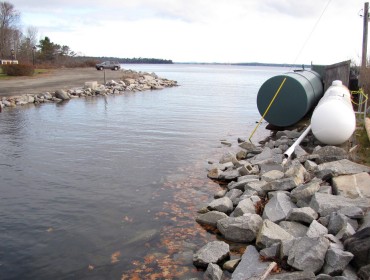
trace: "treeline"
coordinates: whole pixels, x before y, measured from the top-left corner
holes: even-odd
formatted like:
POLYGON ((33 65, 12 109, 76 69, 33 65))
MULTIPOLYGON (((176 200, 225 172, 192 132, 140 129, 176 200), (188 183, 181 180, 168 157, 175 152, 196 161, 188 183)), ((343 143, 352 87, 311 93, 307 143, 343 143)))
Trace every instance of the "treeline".
POLYGON ((145 63, 168 64, 173 63, 172 60, 159 59, 153 58, 126 58, 104 57, 87 57, 79 56, 67 46, 52 42, 50 38, 46 36, 39 40, 38 29, 32 26, 25 28, 21 26, 21 15, 14 5, 8 2, 0 2, 0 59, 11 60, 18 60, 20 64, 38 65, 37 67, 50 68, 63 66, 68 67, 86 67, 95 66, 95 64, 106 60, 113 60, 122 63, 145 63))
POLYGON ((76 57, 76 59, 78 59, 88 61, 97 61, 101 62, 106 61, 116 61, 123 64, 125 63, 128 64, 173 64, 172 60, 161 59, 155 58, 141 58, 143 57, 135 58, 128 58, 108 57, 89 57, 83 56, 85 57, 76 57))
POLYGON ((66 45, 61 45, 53 42, 47 36, 42 39, 38 40, 38 29, 32 26, 25 28, 25 33, 20 23, 21 13, 15 9, 14 5, 8 2, 0 2, 0 59, 11 60, 17 60, 22 64, 31 64, 60 65, 65 64, 77 54, 66 45))

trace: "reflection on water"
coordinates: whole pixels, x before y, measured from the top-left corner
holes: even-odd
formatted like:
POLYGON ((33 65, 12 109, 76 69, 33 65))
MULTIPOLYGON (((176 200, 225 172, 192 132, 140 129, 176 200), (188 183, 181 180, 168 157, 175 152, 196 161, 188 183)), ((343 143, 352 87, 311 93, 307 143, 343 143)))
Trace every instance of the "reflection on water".
MULTIPOLYGON (((268 78, 286 69, 229 66, 167 65, 134 65, 126 68, 154 72, 163 77, 177 80, 180 86, 159 91, 152 91, 97 98, 76 99, 63 103, 34 106, 5 110, 0 115, 0 237, 0 279, 120 279, 132 274, 142 278, 149 277, 186 279, 192 276, 201 276, 191 265, 192 252, 214 236, 208 233, 194 222, 195 213, 200 204, 206 203, 218 186, 207 179, 204 167, 207 159, 216 158, 224 149, 220 144, 220 139, 226 139, 236 143, 236 137, 248 137, 259 117, 255 103, 256 95, 260 85, 268 78)), ((260 129, 258 139, 267 133, 260 129)))

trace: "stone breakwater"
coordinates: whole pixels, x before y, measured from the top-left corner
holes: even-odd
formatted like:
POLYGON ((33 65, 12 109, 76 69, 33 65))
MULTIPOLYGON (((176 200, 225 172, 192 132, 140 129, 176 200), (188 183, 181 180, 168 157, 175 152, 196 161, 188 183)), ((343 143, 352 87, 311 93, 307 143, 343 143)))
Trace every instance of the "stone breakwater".
POLYGON ((279 131, 261 147, 239 140, 239 151, 229 151, 216 163, 210 162, 208 177, 222 183, 222 189, 214 194, 214 199, 205 207, 200 209, 196 221, 207 228, 213 227, 221 241, 212 241, 195 252, 193 262, 196 267, 206 269, 204 279, 221 279, 229 277, 234 280, 239 279, 346 279, 370 279, 370 167, 350 161, 350 154, 342 148, 333 146, 320 146, 311 134, 295 150, 292 159, 283 164, 284 152, 301 135, 296 131, 279 131), (245 252, 236 256, 230 250, 237 244, 245 248, 245 252))
POLYGON ((84 86, 67 90, 57 90, 54 92, 45 92, 37 94, 29 94, 17 96, 2 97, 0 101, 0 109, 6 107, 15 107, 25 105, 31 103, 38 104, 52 102, 60 102, 76 98, 95 96, 102 96, 122 94, 126 92, 134 92, 150 90, 157 90, 169 87, 177 86, 177 82, 159 77, 154 73, 138 72, 130 70, 124 70, 122 73, 122 77, 120 81, 109 81, 105 84, 99 84, 96 82, 86 82, 84 86))

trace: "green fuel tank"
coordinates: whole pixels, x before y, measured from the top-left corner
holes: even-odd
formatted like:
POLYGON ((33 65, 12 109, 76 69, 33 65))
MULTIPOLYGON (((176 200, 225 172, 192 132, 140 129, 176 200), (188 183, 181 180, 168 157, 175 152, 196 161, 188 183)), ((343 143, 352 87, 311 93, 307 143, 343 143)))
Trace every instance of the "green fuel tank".
POLYGON ((286 79, 275 99, 264 117, 267 122, 278 127, 284 127, 292 125, 299 121, 315 106, 323 95, 323 85, 321 76, 316 72, 309 70, 295 70, 297 71, 287 73, 269 78, 260 88, 257 97, 257 107, 262 117, 285 78, 286 79))

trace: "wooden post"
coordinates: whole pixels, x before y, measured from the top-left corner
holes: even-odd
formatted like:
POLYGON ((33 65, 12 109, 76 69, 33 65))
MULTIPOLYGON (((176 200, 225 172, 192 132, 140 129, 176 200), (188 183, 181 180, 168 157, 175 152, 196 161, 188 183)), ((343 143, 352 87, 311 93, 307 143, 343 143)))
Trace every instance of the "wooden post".
POLYGON ((364 4, 363 27, 363 37, 362 56, 362 68, 366 68, 367 62, 367 50, 368 34, 368 30, 369 12, 369 2, 367 2, 364 4))

